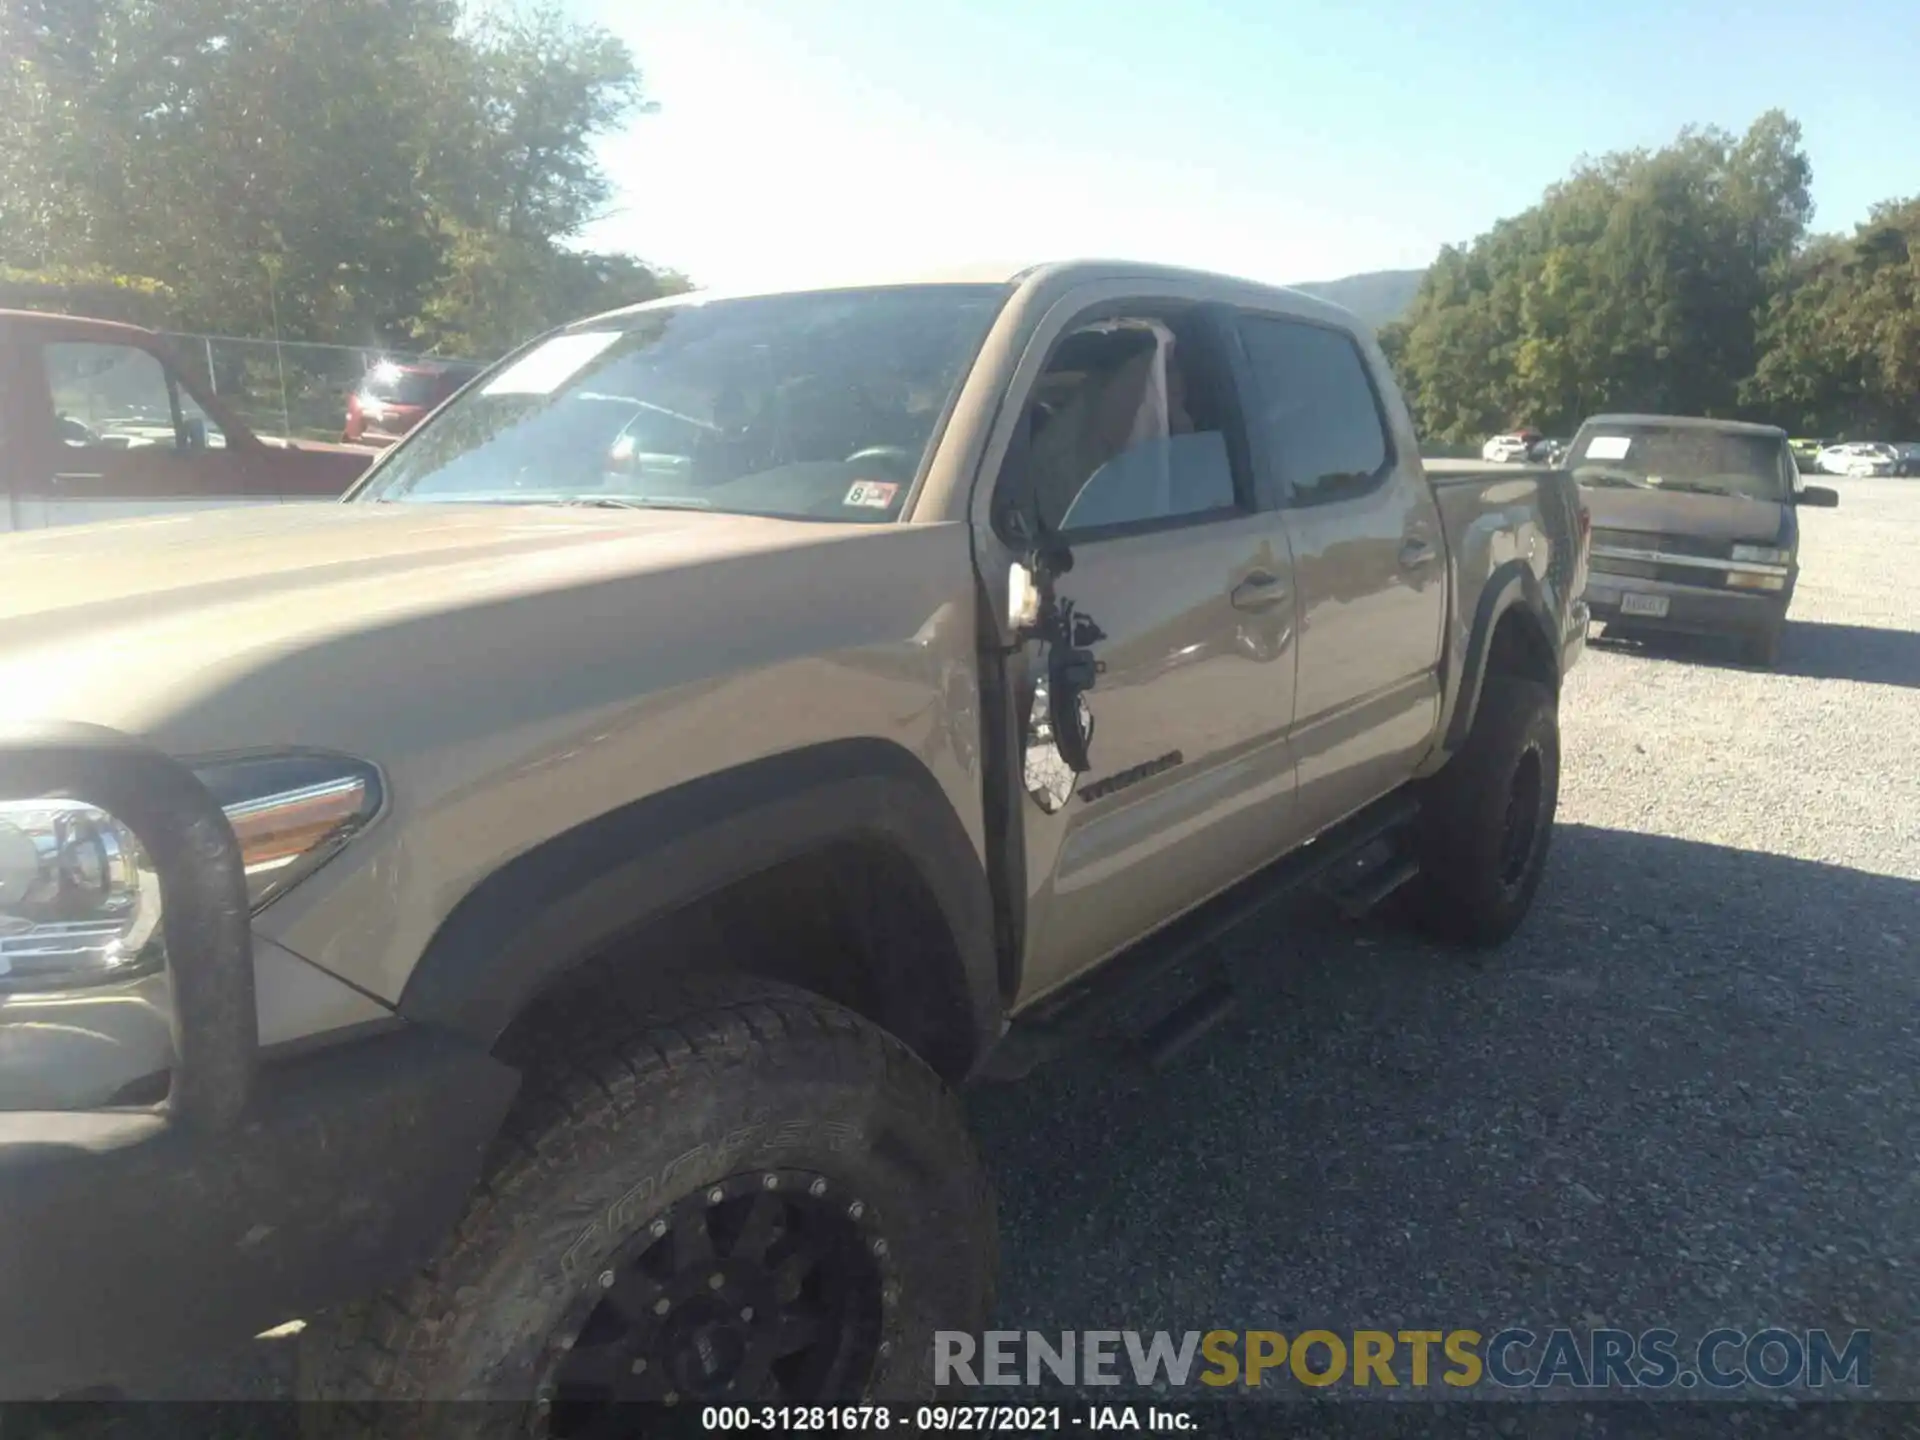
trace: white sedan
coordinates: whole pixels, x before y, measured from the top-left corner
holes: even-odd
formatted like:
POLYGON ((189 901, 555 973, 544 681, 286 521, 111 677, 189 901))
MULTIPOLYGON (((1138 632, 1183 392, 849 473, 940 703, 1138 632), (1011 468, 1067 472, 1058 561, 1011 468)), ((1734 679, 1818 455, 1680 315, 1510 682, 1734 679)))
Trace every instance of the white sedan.
POLYGON ((1828 447, 1820 452, 1815 463, 1816 470, 1824 474, 1859 477, 1870 476, 1889 476, 1898 473, 1901 461, 1898 452, 1890 445, 1867 442, 1853 442, 1828 447))
POLYGON ((1524 463, 1529 459, 1535 447, 1541 443, 1542 437, 1534 432, 1515 432, 1493 436, 1485 443, 1482 450, 1482 461, 1493 463, 1524 463))

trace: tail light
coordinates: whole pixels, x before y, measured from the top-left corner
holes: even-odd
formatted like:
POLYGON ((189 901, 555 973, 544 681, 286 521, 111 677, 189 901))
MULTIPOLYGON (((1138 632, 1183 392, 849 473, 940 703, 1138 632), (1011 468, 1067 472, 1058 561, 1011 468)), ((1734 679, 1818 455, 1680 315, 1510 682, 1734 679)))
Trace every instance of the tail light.
POLYGON ((1574 599, 1584 593, 1591 569, 1592 514, 1583 498, 1576 506, 1576 554, 1574 599))

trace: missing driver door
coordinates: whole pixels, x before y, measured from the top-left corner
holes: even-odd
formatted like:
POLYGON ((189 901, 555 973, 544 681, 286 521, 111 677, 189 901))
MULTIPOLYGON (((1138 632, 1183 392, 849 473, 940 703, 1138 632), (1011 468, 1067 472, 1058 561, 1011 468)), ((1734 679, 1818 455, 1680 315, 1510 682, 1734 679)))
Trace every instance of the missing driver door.
POLYGON ((1026 437, 1002 484, 1019 488, 1018 508, 1071 555, 1071 567, 1051 579, 1052 637, 1029 642, 1023 761, 1028 926, 1022 1001, 1040 996, 1263 864, 1288 844, 1296 776, 1287 737, 1293 714, 1294 654, 1291 559, 1283 525, 1254 499, 1230 371, 1210 315, 1199 307, 1150 303, 1069 326, 1053 346, 1025 402, 1026 437), (1086 732, 1082 769, 1073 765, 1075 730, 1086 732))

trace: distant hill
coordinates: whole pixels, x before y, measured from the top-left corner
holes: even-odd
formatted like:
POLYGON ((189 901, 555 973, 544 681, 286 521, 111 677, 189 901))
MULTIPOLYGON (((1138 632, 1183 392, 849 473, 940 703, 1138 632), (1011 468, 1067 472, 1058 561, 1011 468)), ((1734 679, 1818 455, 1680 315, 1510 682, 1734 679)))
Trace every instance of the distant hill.
POLYGON ((1410 307, 1426 271, 1422 270, 1388 270, 1359 274, 1335 280, 1295 284, 1293 288, 1346 307, 1375 328, 1398 318, 1410 307))

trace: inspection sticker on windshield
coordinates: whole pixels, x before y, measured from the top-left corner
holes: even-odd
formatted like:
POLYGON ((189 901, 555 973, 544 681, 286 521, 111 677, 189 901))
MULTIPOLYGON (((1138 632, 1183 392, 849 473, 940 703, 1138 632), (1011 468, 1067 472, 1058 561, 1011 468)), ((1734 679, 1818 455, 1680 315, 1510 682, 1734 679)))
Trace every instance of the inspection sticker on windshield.
POLYGON ((899 488, 898 483, 861 480, 854 483, 844 497, 843 504, 849 507, 886 509, 890 506, 899 488))
POLYGON ((548 340, 511 365, 483 387, 481 393, 489 395, 503 394, 547 395, 579 371, 621 337, 621 331, 567 333, 548 340))
POLYGON ((1590 440, 1584 454, 1585 459, 1612 460, 1623 459, 1628 455, 1631 443, 1631 437, 1623 436, 1596 436, 1590 440))

